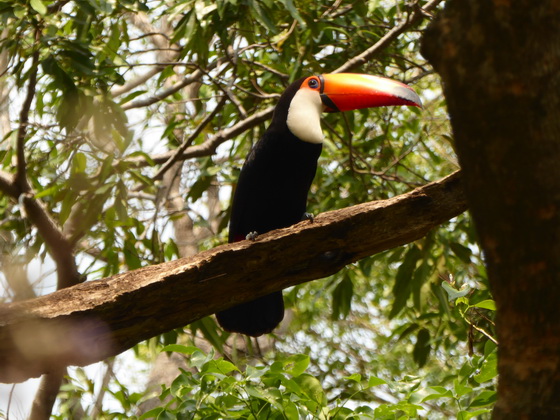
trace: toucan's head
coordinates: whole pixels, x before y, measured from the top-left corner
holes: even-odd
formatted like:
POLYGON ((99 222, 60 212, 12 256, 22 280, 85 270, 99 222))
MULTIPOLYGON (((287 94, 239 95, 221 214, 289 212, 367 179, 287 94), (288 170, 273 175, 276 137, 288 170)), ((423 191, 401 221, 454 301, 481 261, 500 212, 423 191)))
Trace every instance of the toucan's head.
POLYGON ((322 112, 332 112, 345 111, 373 107, 396 105, 421 106, 420 98, 411 88, 402 83, 385 78, 361 74, 339 73, 341 74, 327 74, 300 79, 286 89, 277 106, 275 118, 284 118, 290 131, 301 140, 312 143, 322 143, 323 137, 320 122, 320 116, 322 112))

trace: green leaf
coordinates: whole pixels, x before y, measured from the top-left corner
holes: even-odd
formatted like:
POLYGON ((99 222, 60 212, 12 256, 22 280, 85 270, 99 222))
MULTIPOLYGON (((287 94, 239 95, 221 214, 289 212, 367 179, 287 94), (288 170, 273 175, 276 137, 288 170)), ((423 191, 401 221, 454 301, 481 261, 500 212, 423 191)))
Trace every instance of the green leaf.
POLYGON ((334 320, 343 319, 347 317, 350 311, 351 307, 351 303, 354 292, 354 285, 352 280, 348 274, 346 274, 341 282, 340 281, 334 290, 333 293, 332 314, 331 317, 334 320))
POLYGON ((431 268, 427 261, 424 259, 420 265, 415 271, 412 279, 411 286, 412 294, 413 296, 414 306, 417 310, 421 311, 421 293, 422 287, 429 278, 429 274, 431 273, 431 268))
POLYGON ((216 323, 212 317, 205 317, 201 319, 190 325, 193 331, 200 330, 207 341, 215 348, 221 353, 224 353, 223 346, 223 340, 219 333, 219 331, 216 323))
POLYGON ((299 12, 295 6, 293 2, 293 0, 282 0, 282 2, 293 18, 297 20, 302 26, 305 26, 305 23, 299 12))
POLYGON ((202 176, 193 184, 189 191, 188 196, 191 202, 195 202, 201 198, 204 192, 208 190, 208 189, 212 184, 214 178, 209 176, 202 176))
POLYGON ((291 375, 295 377, 299 376, 306 370, 309 365, 310 361, 309 355, 301 354, 290 355, 286 360, 285 365, 285 371, 291 375))
POLYGON ((470 393, 473 391, 473 388, 467 385, 465 385, 461 383, 456 379, 454 382, 454 388, 455 394, 457 397, 461 397, 470 393))
POLYGON ((489 381, 495 378, 498 374, 497 369, 497 353, 492 353, 485 359, 482 365, 478 374, 474 376, 475 381, 481 384, 485 382, 489 381))
POLYGON ((35 11, 41 15, 46 15, 47 11, 47 9, 44 3, 40 0, 30 0, 30 4, 31 6, 35 11))
POLYGON ((165 352, 175 352, 190 355, 194 354, 196 352, 200 352, 202 351, 198 348, 194 346, 186 346, 178 344, 171 344, 166 346, 160 351, 165 352))
POLYGON ((249 9, 252 15, 269 31, 273 34, 277 34, 278 32, 277 28, 272 19, 269 15, 267 11, 261 7, 262 3, 258 0, 248 0, 249 5, 249 9))
POLYGON ((344 379, 355 382, 360 383, 362 378, 360 374, 356 373, 355 374, 351 374, 353 375, 343 377, 343 379, 344 379))
POLYGON ((40 198, 54 195, 61 189, 60 185, 56 184, 39 192, 38 192, 33 196, 36 198, 40 198))
POLYGON ((327 398, 324 392, 321 384, 319 380, 315 377, 309 374, 303 374, 293 379, 299 384, 299 385, 308 397, 315 402, 316 402, 322 407, 326 406, 327 402, 327 398))
POLYGON ((380 378, 374 376, 370 376, 368 380, 368 387, 373 387, 386 384, 388 383, 384 380, 380 378))
POLYGON ((148 419, 159 418, 160 415, 164 413, 165 409, 162 407, 156 407, 144 413, 140 418, 140 420, 148 419))
POLYGON ((142 262, 138 254, 136 247, 135 240, 126 240, 124 246, 123 252, 126 264, 129 269, 132 270, 142 267, 142 262))
POLYGON ((297 405, 293 402, 289 400, 285 402, 284 409, 284 414, 286 419, 297 419, 301 417, 299 413, 297 405))
POLYGON ((472 305, 470 306, 496 311, 496 308, 495 301, 491 299, 487 299, 472 305))
POLYGON ((412 245, 405 255, 403 261, 398 270, 396 277, 395 284, 393 288, 394 301, 388 318, 394 318, 404 307, 411 292, 411 285, 412 277, 418 261, 421 257, 421 251, 416 245, 412 245))
POLYGON ((418 331, 417 336, 417 340, 413 350, 413 358, 420 368, 426 364, 429 354, 431 350, 430 341, 430 332, 425 328, 423 328, 418 331))
POLYGON ((229 373, 233 371, 239 371, 239 369, 232 363, 223 359, 219 359, 215 360, 210 360, 203 370, 203 372, 208 373, 219 373, 224 375, 229 373))
POLYGON ((456 242, 452 242, 451 244, 450 242, 450 247, 454 254, 462 261, 467 264, 471 263, 472 250, 467 247, 463 245, 456 242))
POLYGON ((448 282, 444 281, 441 285, 443 289, 447 292, 449 301, 452 301, 461 297, 463 297, 467 295, 471 290, 470 286, 466 284, 465 284, 458 290, 451 286, 448 282))
POLYGON ((482 414, 486 414, 491 412, 491 410, 487 409, 479 409, 481 410, 471 411, 473 412, 465 411, 460 411, 457 416, 457 420, 468 420, 474 418, 481 418, 477 416, 481 416, 482 414))
POLYGON ((62 200, 59 216, 60 223, 63 224, 68 218, 70 214, 76 203, 77 198, 78 198, 76 194, 69 190, 64 197, 63 202, 62 200))
POLYGON ((493 390, 484 390, 477 396, 473 399, 468 408, 482 407, 494 404, 497 400, 497 392, 493 390))
POLYGON ((119 105, 123 105, 128 102, 129 102, 137 97, 142 95, 146 93, 146 91, 144 90, 137 90, 139 91, 135 91, 125 96, 118 101, 119 105))
POLYGON ((85 154, 80 152, 79 152, 74 155, 74 157, 72 161, 72 173, 76 174, 77 173, 84 173, 87 167, 87 159, 85 154))
POLYGON ((425 397, 420 402, 424 402, 436 399, 445 398, 449 398, 453 397, 452 391, 445 388, 446 387, 438 386, 434 386, 430 387, 434 392, 425 397))

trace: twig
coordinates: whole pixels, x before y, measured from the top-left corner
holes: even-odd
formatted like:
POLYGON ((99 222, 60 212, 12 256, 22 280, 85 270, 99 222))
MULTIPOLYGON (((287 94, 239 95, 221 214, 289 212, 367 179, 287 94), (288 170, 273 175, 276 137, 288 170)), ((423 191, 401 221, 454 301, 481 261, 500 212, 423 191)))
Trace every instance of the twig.
POLYGON ((153 96, 140 100, 132 102, 128 104, 123 105, 122 109, 126 111, 135 108, 146 107, 162 100, 172 95, 181 89, 201 79, 204 74, 201 70, 196 70, 191 74, 187 76, 181 81, 153 96))
POLYGON ((111 89, 111 93, 113 97, 117 97, 132 90, 137 87, 146 82, 150 79, 164 70, 165 66, 158 65, 157 67, 151 69, 145 73, 140 75, 121 86, 117 86, 111 89))
POLYGON ((228 97, 224 96, 212 112, 205 117, 203 121, 199 124, 195 130, 178 148, 174 150, 172 155, 169 158, 162 166, 153 178, 154 180, 158 180, 162 179, 165 172, 171 168, 176 162, 180 160, 181 155, 191 146, 193 142, 204 129, 223 107, 228 97))
POLYGON ((223 63, 224 59, 218 59, 212 63, 203 71, 199 69, 195 70, 192 74, 185 76, 183 80, 153 96, 127 104, 123 105, 122 109, 126 111, 126 110, 148 106, 160 101, 172 95, 187 86, 200 80, 205 74, 205 72, 212 70, 223 63))

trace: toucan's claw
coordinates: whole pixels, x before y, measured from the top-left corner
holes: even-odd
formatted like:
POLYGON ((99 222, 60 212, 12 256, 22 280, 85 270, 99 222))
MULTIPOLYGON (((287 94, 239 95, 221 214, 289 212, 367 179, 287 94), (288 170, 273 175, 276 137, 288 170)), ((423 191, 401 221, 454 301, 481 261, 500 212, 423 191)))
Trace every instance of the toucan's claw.
POLYGON ((312 224, 314 221, 314 215, 311 213, 305 212, 302 217, 302 221, 306 221, 307 220, 311 222, 312 224))
POLYGON ((256 240, 258 236, 258 232, 254 231, 252 231, 246 235, 246 239, 249 240, 254 241, 256 240))

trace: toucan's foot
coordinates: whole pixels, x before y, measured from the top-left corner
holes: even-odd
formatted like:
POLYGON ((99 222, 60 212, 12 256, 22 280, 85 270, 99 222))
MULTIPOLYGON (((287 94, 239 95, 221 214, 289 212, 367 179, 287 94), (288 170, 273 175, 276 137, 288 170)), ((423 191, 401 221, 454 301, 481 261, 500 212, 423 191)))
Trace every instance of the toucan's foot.
POLYGON ((249 240, 254 241, 256 240, 258 236, 258 232, 254 231, 252 231, 246 235, 246 239, 249 240))
POLYGON ((311 222, 312 224, 314 221, 314 215, 311 213, 305 212, 302 217, 302 221, 306 221, 307 220, 311 222))

